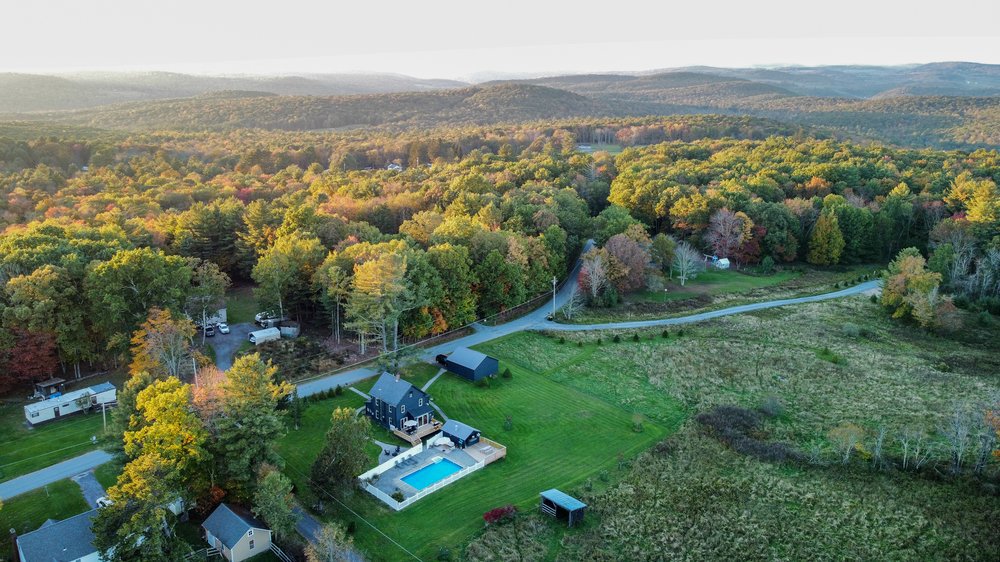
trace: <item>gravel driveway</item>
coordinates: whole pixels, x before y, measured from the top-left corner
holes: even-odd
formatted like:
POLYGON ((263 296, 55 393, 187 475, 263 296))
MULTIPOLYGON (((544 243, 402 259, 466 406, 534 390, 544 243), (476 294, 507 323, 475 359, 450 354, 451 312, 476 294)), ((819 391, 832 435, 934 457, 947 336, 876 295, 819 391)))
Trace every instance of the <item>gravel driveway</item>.
POLYGON ((235 351, 247 340, 248 334, 258 328, 255 324, 249 323, 242 323, 238 324, 230 324, 230 334, 222 334, 217 331, 215 336, 205 340, 214 349, 216 357, 216 365, 220 370, 225 371, 231 367, 235 351))

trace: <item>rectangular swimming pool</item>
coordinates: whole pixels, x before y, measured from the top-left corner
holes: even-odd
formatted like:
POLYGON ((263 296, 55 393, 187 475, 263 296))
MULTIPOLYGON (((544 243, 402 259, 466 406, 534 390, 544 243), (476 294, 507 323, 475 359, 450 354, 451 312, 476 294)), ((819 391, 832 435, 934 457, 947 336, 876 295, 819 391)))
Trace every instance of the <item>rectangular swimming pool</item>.
POLYGON ((444 458, 434 459, 432 463, 417 470, 401 478, 402 481, 418 490, 422 490, 463 469, 461 466, 450 460, 444 458))

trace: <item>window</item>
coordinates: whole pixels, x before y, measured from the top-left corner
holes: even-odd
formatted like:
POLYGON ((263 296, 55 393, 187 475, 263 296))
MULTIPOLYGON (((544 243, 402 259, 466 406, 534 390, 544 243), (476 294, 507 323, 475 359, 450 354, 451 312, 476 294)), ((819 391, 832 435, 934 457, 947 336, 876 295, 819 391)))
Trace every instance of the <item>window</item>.
POLYGON ((253 529, 250 529, 248 532, 248 536, 253 536, 253 529))
POLYGON ((423 398, 419 398, 418 401, 418 406, 423 406, 423 398))
POLYGON ((33 412, 29 415, 32 417, 38 417, 39 415, 39 413, 37 412, 33 412))
POLYGON ((400 405, 400 414, 404 414, 405 412, 405 405, 400 405))
POLYGON ((252 550, 255 548, 255 544, 253 539, 252 538, 249 542, 249 549, 252 550))

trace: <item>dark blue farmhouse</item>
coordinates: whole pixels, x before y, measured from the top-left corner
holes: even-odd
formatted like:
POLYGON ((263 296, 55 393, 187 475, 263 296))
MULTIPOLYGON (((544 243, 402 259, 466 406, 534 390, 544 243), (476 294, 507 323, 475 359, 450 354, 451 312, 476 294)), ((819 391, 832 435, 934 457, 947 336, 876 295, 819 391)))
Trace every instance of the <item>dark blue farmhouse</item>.
POLYGON ((444 424, 441 430, 443 436, 447 437, 459 448, 465 448, 479 442, 480 438, 480 431, 461 422, 451 419, 444 424))
POLYGON ((416 426, 422 426, 430 422, 433 416, 433 409, 430 403, 430 396, 425 392, 398 377, 387 372, 383 372, 369 393, 370 398, 365 405, 365 412, 374 422, 390 430, 403 429, 407 421, 416 421, 416 426))
POLYGON ((442 363, 447 370, 473 382, 478 381, 486 377, 495 375, 498 371, 498 360, 482 353, 468 348, 460 347, 444 358, 442 363))

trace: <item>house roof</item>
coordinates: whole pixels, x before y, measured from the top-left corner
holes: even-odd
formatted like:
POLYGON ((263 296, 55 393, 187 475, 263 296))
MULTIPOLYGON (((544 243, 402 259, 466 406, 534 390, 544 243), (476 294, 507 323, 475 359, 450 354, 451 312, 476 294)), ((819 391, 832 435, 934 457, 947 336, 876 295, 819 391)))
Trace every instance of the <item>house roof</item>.
POLYGON ((579 500, 556 489, 552 489, 541 492, 542 497, 551 501, 564 509, 571 511, 587 507, 587 505, 579 500))
POLYGON ((464 347, 459 347, 447 357, 447 361, 474 370, 481 365, 488 356, 480 352, 464 347))
POLYGON ((468 425, 453 419, 449 419, 442 427, 442 432, 449 434, 464 440, 471 436, 475 432, 480 431, 468 425))
POLYGON ((412 389, 422 394, 427 394, 406 381, 401 379, 397 380, 395 375, 387 372, 383 372, 376 382, 369 393, 370 396, 391 404, 399 404, 403 399, 412 389))
POLYGON ((39 387, 46 387, 58 385, 66 382, 65 379, 55 377, 34 384, 39 387))
POLYGON ((205 529, 218 539, 228 548, 232 549, 247 532, 251 529, 269 530, 267 526, 243 508, 222 502, 202 524, 205 529))
POLYGON ((95 393, 107 392, 105 391, 115 390, 116 388, 112 383, 108 382, 104 382, 90 387, 90 390, 95 393))
POLYGON ((24 556, 24 562, 71 562, 94 553, 96 549, 93 545, 94 536, 91 530, 92 520, 98 513, 96 509, 64 520, 45 525, 36 530, 17 537, 17 543, 24 556))

